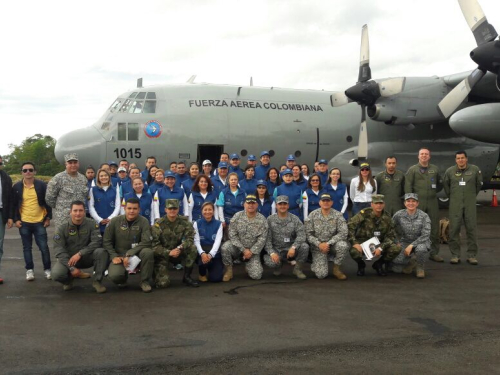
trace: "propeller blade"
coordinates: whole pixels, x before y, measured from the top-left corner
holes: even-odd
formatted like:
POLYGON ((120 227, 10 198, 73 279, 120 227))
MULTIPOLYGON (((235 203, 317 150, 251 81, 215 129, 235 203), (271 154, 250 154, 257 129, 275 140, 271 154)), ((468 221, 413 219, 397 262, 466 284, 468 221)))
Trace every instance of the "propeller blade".
POLYGON ((383 81, 379 83, 378 83, 380 91, 381 96, 383 97, 387 97, 401 93, 403 90, 405 82, 405 77, 400 77, 402 78, 394 78, 383 81))
POLYGON ((352 102, 352 100, 347 97, 344 93, 339 92, 339 93, 332 94, 330 97, 332 107, 339 107, 347 104, 352 102))
POLYGON ((367 126, 366 119, 366 107, 367 106, 363 105, 361 106, 362 112, 362 116, 361 120, 359 137, 358 146, 358 159, 367 159, 368 155, 368 138, 366 124, 367 126))
POLYGON ((360 53, 360 64, 359 71, 358 82, 363 82, 367 81, 371 79, 371 70, 369 64, 370 57, 369 56, 369 47, 368 28, 366 24, 362 28, 361 46, 360 53))
POLYGON ((470 75, 461 82, 451 91, 444 97, 438 105, 438 109, 443 116, 443 117, 448 118, 462 103, 469 94, 473 88, 482 78, 485 74, 485 72, 479 69, 475 69, 470 75))
POLYGON ((477 0, 458 0, 460 6, 463 14, 476 40, 477 45, 479 46, 494 40, 498 35, 495 29, 492 25, 488 23, 487 19, 482 9, 477 0))

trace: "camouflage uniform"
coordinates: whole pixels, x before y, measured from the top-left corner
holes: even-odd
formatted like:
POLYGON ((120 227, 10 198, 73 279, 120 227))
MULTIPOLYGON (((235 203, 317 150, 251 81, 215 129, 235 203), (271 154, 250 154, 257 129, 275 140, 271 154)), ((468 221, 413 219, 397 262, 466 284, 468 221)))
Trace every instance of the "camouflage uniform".
POLYGON ((57 227, 65 223, 70 218, 70 206, 73 201, 81 201, 87 204, 88 197, 87 184, 87 180, 85 176, 79 173, 74 177, 70 176, 65 170, 52 178, 48 184, 45 199, 48 205, 53 208, 53 215, 57 229, 57 227))
POLYGON ((224 265, 228 266, 232 266, 234 259, 238 259, 246 248, 250 249, 253 255, 246 263, 246 270, 250 278, 257 280, 262 277, 263 269, 260 259, 260 254, 267 240, 268 228, 268 224, 266 218, 258 212, 255 217, 251 219, 247 217, 246 211, 240 211, 234 215, 230 222, 229 229, 229 236, 230 240, 224 243, 222 247, 222 257, 224 265))
POLYGON ((430 256, 436 256, 439 252, 439 208, 437 194, 442 188, 442 179, 437 166, 430 163, 426 169, 419 164, 416 164, 408 169, 405 178, 405 193, 417 193, 419 198, 419 209, 420 209, 429 215, 431 222, 431 249, 430 256))
POLYGON ((377 183, 377 193, 384 195, 385 206, 384 211, 388 213, 391 217, 398 211, 404 208, 403 201, 405 177, 403 172, 396 170, 394 174, 390 174, 386 171, 382 171, 376 175, 375 179, 377 183))
POLYGON ((184 265, 185 269, 192 269, 197 256, 197 251, 194 242, 194 229, 192 223, 190 223, 187 217, 181 216, 177 216, 176 220, 172 222, 165 216, 155 223, 152 228, 154 256, 155 260, 154 273, 155 284, 157 288, 164 288, 169 286, 170 282, 168 271, 168 265, 169 261, 180 261, 184 265), (176 248, 182 244, 181 254, 176 258, 169 259, 169 255, 170 251, 176 248))
POLYGON ((407 265, 411 258, 405 255, 404 249, 411 244, 415 253, 418 266, 423 268, 428 256, 428 252, 431 246, 430 236, 431 230, 431 222, 429 217, 426 213, 419 209, 418 208, 415 214, 411 215, 405 209, 399 211, 393 216, 393 220, 398 240, 401 245, 402 252, 392 261, 392 270, 395 272, 401 272, 403 266, 407 265))
POLYGON ((481 170, 476 165, 468 164, 464 170, 459 169, 456 165, 447 169, 444 176, 444 189, 447 195, 450 199, 449 210, 450 228, 449 249, 453 256, 459 259, 461 254, 460 245, 460 229, 463 221, 466 228, 468 258, 475 258, 478 252, 477 237, 477 217, 476 198, 483 185, 481 170))
MULTIPOLYGON (((362 210, 356 215, 350 219, 348 224, 349 240, 351 246, 357 244, 361 245, 364 242, 375 236, 379 239, 382 252, 381 258, 386 262, 392 261, 400 253, 401 249, 395 242, 396 234, 393 221, 389 215, 384 211, 380 217, 375 216, 372 208, 367 208, 362 210)), ((351 257, 357 262, 362 260, 362 254, 356 248, 351 247, 350 252, 351 257)))
POLYGON ((102 239, 98 225, 92 219, 86 218, 80 226, 73 225, 71 218, 55 229, 54 242, 55 254, 57 261, 52 270, 52 279, 66 285, 72 278, 68 264, 70 258, 74 255, 79 252, 82 258, 76 263, 75 267, 83 269, 94 266, 94 280, 101 281, 108 265, 109 259, 108 253, 102 247, 102 239))
POLYGON ((341 265, 350 247, 347 241, 348 231, 346 222, 342 214, 332 208, 328 216, 324 216, 321 209, 314 210, 305 221, 307 240, 311 247, 313 261, 311 269, 320 280, 328 276, 328 254, 334 255, 334 264, 341 265), (319 245, 324 242, 328 243, 330 246, 329 252, 326 254, 320 251, 319 245))
MULTIPOLYGON (((140 266, 140 273, 142 282, 147 282, 152 277, 153 271, 154 254, 151 248, 151 232, 149 222, 147 219, 139 215, 134 222, 129 225, 125 215, 119 215, 111 220, 108 226, 105 230, 103 241, 104 247, 109 254, 111 262, 116 257, 137 256, 141 259, 140 266), (137 245, 132 247, 133 243, 137 245)), ((108 277, 116 284, 123 284, 127 281, 128 273, 123 264, 116 264, 110 263, 108 270, 108 277)))
POLYGON ((309 248, 306 242, 306 235, 304 227, 298 216, 288 213, 286 218, 282 219, 276 213, 267 218, 268 228, 269 228, 265 248, 268 254, 264 255, 264 261, 265 265, 271 268, 280 268, 282 265, 282 260, 286 260, 287 254, 291 247, 295 247, 295 262, 302 263, 306 262, 308 256, 309 248), (272 262, 270 255, 275 253, 281 258, 279 263, 272 262))

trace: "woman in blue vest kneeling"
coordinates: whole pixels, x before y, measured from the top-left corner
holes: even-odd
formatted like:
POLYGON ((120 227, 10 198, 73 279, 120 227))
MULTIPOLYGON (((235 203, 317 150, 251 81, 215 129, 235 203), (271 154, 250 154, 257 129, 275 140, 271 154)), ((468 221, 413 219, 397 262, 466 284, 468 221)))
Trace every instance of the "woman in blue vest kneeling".
POLYGON ((103 234, 106 227, 112 218, 119 215, 120 209, 120 196, 116 187, 112 185, 110 173, 106 170, 100 169, 97 174, 96 183, 89 191, 89 212, 91 216, 99 225, 101 234, 103 234))
MULTIPOLYGON (((202 207, 206 201, 215 204, 217 197, 216 193, 214 192, 212 183, 210 179, 207 175, 202 174, 198 176, 192 186, 188 201, 189 215, 189 219, 192 223, 202 218, 202 207)), ((215 218, 218 219, 218 215, 215 211, 215 218)))

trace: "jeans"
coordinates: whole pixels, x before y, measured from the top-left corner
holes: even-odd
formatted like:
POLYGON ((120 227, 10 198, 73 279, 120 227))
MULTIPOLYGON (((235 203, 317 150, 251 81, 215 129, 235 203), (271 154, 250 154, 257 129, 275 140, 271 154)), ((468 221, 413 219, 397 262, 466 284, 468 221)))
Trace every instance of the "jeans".
POLYGON ((43 222, 39 223, 30 223, 22 222, 22 226, 19 230, 21 237, 23 248, 23 252, 25 263, 25 267, 27 270, 34 269, 34 266, 32 252, 32 242, 33 236, 42 255, 42 259, 44 270, 51 270, 51 265, 50 254, 48 244, 46 228, 43 226, 43 222))
POLYGON ((371 207, 371 202, 353 202, 352 211, 352 216, 354 216, 358 213, 363 209, 371 207))
POLYGON ((5 231, 5 226, 3 220, 3 213, 1 209, 0 210, 0 266, 1 264, 1 259, 3 255, 3 247, 5 231))

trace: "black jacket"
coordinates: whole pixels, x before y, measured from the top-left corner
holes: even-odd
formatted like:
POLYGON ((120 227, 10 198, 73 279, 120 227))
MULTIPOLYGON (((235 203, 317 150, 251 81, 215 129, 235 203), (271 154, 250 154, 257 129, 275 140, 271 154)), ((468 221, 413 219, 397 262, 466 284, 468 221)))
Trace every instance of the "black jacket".
POLYGON ((3 224, 7 224, 6 223, 9 217, 10 211, 11 201, 12 181, 10 177, 7 173, 0 169, 0 174, 2 189, 2 198, 1 196, 3 206, 2 211, 3 224))
MULTIPOLYGON (((12 189, 12 193, 10 217, 15 222, 21 219, 20 208, 22 207, 23 193, 24 185, 22 180, 14 185, 12 189)), ((39 206, 45 208, 47 213, 43 220, 47 218, 52 219, 52 209, 45 201, 46 190, 47 186, 45 182, 35 179, 34 181, 34 185, 37 196, 39 206)))

